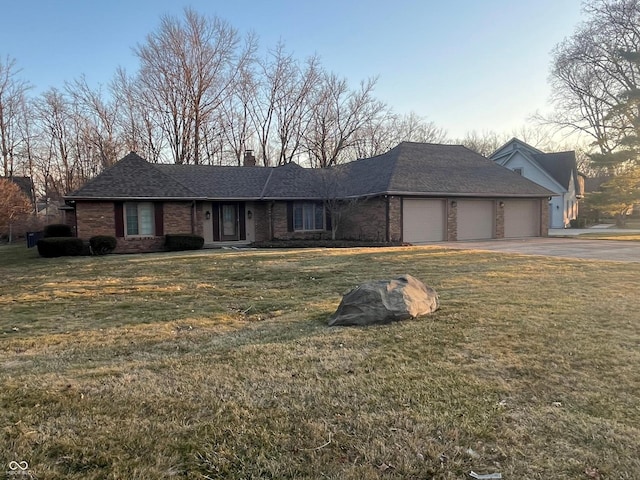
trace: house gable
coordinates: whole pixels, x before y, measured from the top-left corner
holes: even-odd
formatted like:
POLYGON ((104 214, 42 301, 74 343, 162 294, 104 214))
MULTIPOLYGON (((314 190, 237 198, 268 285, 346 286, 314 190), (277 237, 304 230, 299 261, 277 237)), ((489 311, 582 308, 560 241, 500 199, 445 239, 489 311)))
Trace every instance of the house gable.
POLYGON ((511 155, 514 151, 522 151, 526 152, 530 154, 539 154, 543 152, 532 146, 514 137, 490 155, 488 158, 497 161, 503 157, 511 155))

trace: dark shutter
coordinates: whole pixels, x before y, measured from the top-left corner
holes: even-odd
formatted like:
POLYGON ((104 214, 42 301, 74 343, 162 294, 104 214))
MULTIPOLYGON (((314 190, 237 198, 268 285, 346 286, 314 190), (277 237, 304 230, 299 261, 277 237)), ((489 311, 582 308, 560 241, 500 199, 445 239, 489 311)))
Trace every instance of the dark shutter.
POLYGON ((164 220, 163 211, 163 202, 154 202, 154 209, 155 235, 160 236, 164 235, 163 220, 164 220))
POLYGON ((244 203, 240 203, 238 207, 239 223, 239 239, 242 240, 246 240, 246 228, 245 209, 245 205, 244 203))
POLYGON ((331 210, 328 206, 325 210, 325 217, 326 229, 327 231, 331 231, 332 229, 332 221, 331 210))
POLYGON ((220 241, 220 204, 212 204, 213 222, 213 241, 220 241))
POLYGON ((123 202, 114 202, 114 209, 115 231, 115 237, 124 237, 124 227, 123 202))
POLYGON ((293 232, 294 230, 294 224, 293 213, 294 207, 293 202, 287 202, 287 231, 289 232, 293 232))

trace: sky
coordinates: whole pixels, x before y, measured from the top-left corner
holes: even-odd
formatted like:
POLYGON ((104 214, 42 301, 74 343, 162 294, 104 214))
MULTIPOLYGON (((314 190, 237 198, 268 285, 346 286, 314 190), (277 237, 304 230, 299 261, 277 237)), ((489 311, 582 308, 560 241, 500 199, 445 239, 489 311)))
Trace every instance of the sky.
POLYGON ((180 0, 0 0, 0 58, 15 58, 22 78, 34 85, 34 92, 38 93, 84 76, 91 87, 107 86, 119 66, 133 74, 139 65, 132 48, 144 43, 147 35, 157 30, 163 15, 181 16, 185 7, 190 7, 199 13, 218 17, 226 21, 242 35, 252 32, 258 36, 261 49, 271 48, 281 41, 301 60, 317 53, 324 68, 346 78, 354 89, 364 78, 377 77, 376 96, 401 114, 413 112, 447 131, 449 138, 460 138, 470 131, 508 133, 525 126, 533 114, 551 111, 549 78, 552 48, 572 33, 583 18, 580 0, 315 0, 193 0, 184 3, 180 0))

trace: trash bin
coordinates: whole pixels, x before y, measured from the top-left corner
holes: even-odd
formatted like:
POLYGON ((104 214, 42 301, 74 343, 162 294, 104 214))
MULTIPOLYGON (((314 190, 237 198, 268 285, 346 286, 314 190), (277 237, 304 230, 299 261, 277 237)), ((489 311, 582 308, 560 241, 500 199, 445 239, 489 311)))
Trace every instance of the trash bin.
POLYGON ((28 248, 32 248, 36 246, 39 239, 41 239, 43 235, 43 231, 40 231, 36 232, 27 232, 26 239, 27 237, 27 246, 28 248))

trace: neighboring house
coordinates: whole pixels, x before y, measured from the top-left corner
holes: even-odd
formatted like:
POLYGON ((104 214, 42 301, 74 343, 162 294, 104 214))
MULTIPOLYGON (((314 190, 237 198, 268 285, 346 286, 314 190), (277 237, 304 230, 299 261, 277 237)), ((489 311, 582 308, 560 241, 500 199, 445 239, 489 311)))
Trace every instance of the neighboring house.
POLYGON ((30 177, 22 176, 10 176, 8 177, 0 177, 1 178, 5 178, 17 185, 24 194, 29 200, 35 211, 34 192, 34 186, 32 181, 30 177))
POLYGON ((571 151, 552 153, 545 153, 517 139, 513 138, 490 156, 489 158, 499 164, 514 171, 547 189, 553 191, 554 195, 549 202, 549 228, 566 228, 570 226, 570 222, 577 218, 579 201, 584 195, 584 176, 577 171, 575 152, 571 151))
POLYGON ((548 199, 552 192, 462 146, 427 144, 404 142, 381 156, 358 160, 330 169, 307 169, 292 163, 277 167, 255 167, 249 152, 243 167, 222 166, 153 164, 131 153, 82 187, 66 197, 67 204, 75 208, 77 235, 86 238, 96 235, 113 235, 118 239, 117 253, 162 250, 163 235, 173 233, 193 233, 203 236, 207 245, 244 244, 275 239, 307 239, 330 238, 332 218, 337 219, 340 205, 345 205, 337 230, 337 238, 369 241, 417 243, 474 239, 547 236, 548 199))

